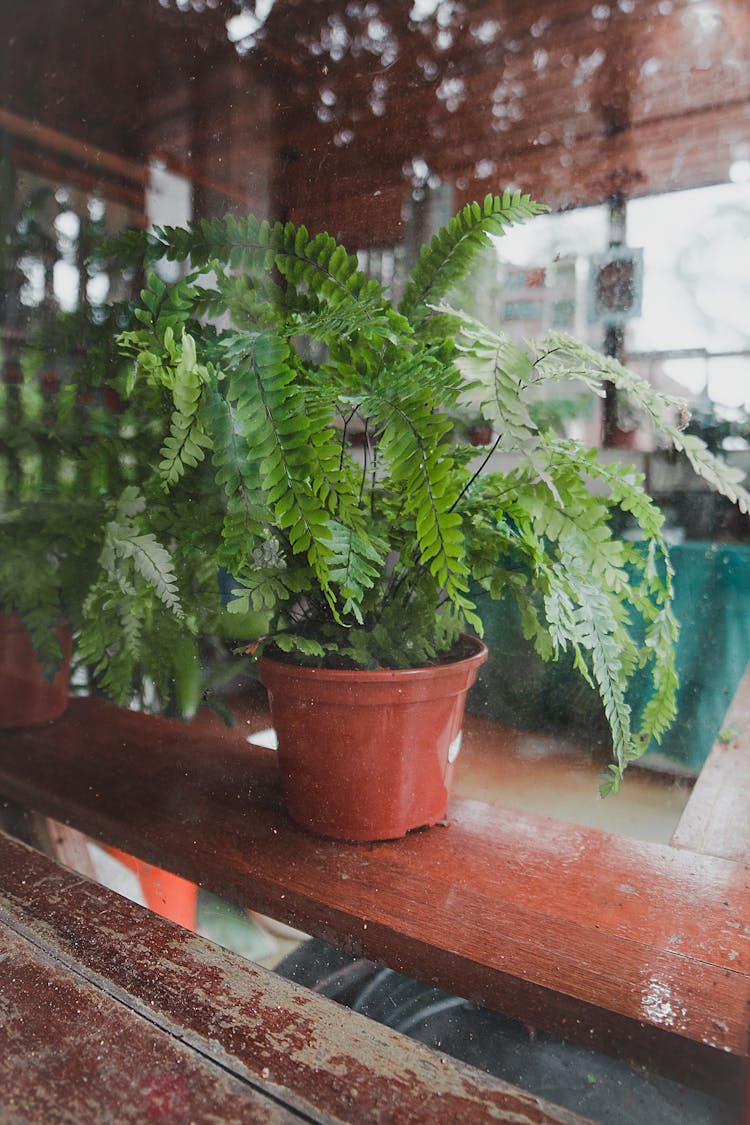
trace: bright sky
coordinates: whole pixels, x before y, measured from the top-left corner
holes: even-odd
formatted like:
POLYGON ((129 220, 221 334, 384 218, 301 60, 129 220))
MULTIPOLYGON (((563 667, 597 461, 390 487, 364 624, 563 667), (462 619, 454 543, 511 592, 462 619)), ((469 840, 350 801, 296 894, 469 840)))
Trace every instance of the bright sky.
MULTIPOLYGON (((667 372, 697 394, 707 385, 712 398, 726 405, 750 407, 750 164, 745 162, 735 170, 739 182, 636 200, 628 205, 627 244, 644 249, 644 286, 642 315, 628 324, 628 348, 630 352, 703 349, 710 353, 745 352, 749 354, 704 362, 671 360, 667 372)), ((497 243, 502 259, 521 265, 545 265, 558 256, 600 254, 607 245, 606 212, 602 207, 537 218, 527 225, 513 229, 497 243)))

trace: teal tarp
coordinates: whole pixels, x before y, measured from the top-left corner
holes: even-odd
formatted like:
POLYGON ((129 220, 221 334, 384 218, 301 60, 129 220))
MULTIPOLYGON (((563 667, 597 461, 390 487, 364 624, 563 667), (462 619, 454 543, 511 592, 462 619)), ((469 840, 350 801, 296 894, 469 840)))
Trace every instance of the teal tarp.
MULTIPOLYGON (((675 611, 682 628, 676 656, 680 682, 677 720, 656 751, 692 770, 700 770, 722 726, 727 709, 750 658, 750 546, 691 542, 672 546, 671 555, 675 571, 675 611)), ((606 741, 606 724, 597 697, 573 669, 569 659, 545 665, 522 637, 517 611, 507 602, 495 603, 483 596, 480 600, 480 611, 491 656, 470 699, 470 709, 495 720, 526 728, 585 732, 589 740, 606 741)))

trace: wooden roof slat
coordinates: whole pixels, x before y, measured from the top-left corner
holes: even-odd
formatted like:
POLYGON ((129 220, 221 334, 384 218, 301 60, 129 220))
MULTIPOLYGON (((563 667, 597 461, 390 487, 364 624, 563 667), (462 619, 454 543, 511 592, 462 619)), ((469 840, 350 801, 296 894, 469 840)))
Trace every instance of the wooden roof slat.
MULTIPOLYGON (((617 4, 599 5, 609 16, 597 19, 591 0, 539 0, 531 12, 527 0, 475 1, 463 5, 450 45, 440 50, 409 17, 410 6, 389 0, 380 4, 379 17, 401 33, 397 54, 385 68, 373 45, 362 42, 337 60, 310 49, 335 17, 362 35, 372 13, 346 11, 339 0, 311 3, 278 0, 254 49, 241 59, 226 38, 225 23, 229 9, 182 12, 135 0, 143 17, 123 22, 104 0, 77 0, 75 19, 65 19, 69 0, 50 1, 49 35, 37 36, 38 19, 27 6, 16 5, 2 13, 14 49, 5 78, 7 109, 92 145, 143 163, 155 148, 174 166, 220 189, 238 205, 268 198, 270 212, 317 205, 308 188, 312 180, 333 197, 353 189, 367 198, 366 184, 388 192, 407 188, 402 166, 417 155, 450 182, 473 177, 477 163, 494 160, 503 172, 512 161, 512 177, 538 197, 566 206, 604 197, 615 159, 629 166, 632 192, 654 192, 724 181, 733 151, 740 153, 748 131, 739 111, 750 99, 750 63, 742 49, 750 38, 750 7, 741 0, 716 0, 709 13, 687 0, 642 0, 629 11, 617 4), (491 115, 493 92, 508 78, 524 87, 505 131, 491 115), (436 92, 443 77, 459 78, 466 84, 466 101, 450 114, 436 92), (376 77, 390 83, 382 118, 370 113, 367 93, 376 77), (333 122, 318 122, 314 108, 323 84, 336 90, 333 122), (435 78, 417 81, 422 56, 438 64, 435 78), (489 20, 500 25, 495 41, 482 41, 476 30, 489 20), (610 144, 607 135, 614 123, 629 140, 610 144), (336 132, 350 129, 354 139, 343 145, 336 132), (580 59, 589 60, 590 73, 576 73, 580 59), (546 52, 547 66, 537 66, 539 50, 546 52), (594 68, 595 52, 606 53, 600 65, 594 68), (298 152, 296 165, 285 157, 298 152)), ((356 243, 360 225, 340 232, 356 243)), ((329 203, 318 209, 328 225, 329 203)))

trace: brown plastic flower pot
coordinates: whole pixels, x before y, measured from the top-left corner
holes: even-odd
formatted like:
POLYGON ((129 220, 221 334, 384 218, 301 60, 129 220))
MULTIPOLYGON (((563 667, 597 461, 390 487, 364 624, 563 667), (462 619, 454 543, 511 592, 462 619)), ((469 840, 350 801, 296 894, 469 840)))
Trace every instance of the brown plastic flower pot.
POLYGON ((19 614, 0 615, 0 728, 41 724, 58 718, 67 706, 72 641, 69 627, 62 625, 56 631, 62 644, 63 662, 53 682, 45 678, 41 665, 37 661, 30 639, 19 614))
POLYGON ((331 670, 304 667, 263 657, 260 662, 260 677, 268 690, 272 719, 279 743, 279 762, 289 815, 299 824, 320 835, 356 841, 395 839, 418 827, 436 824, 446 816, 453 762, 459 751, 466 696, 488 654, 486 646, 476 638, 468 638, 475 650, 472 655, 454 662, 406 670, 331 670))

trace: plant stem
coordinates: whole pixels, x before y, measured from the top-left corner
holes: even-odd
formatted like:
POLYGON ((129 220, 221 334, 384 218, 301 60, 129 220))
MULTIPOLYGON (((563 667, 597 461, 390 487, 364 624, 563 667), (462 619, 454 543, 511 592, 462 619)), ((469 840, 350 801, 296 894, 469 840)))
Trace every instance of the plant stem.
POLYGON ((462 489, 453 503, 447 511, 453 512, 461 500, 484 470, 489 461, 496 450, 501 439, 499 434, 492 447, 486 455, 480 465, 469 480, 462 489))
POLYGON ((343 470, 347 435, 348 437, 348 429, 351 422, 360 407, 356 405, 347 416, 343 412, 339 411, 339 415, 345 424, 342 433, 342 437, 339 466, 339 471, 343 470))

